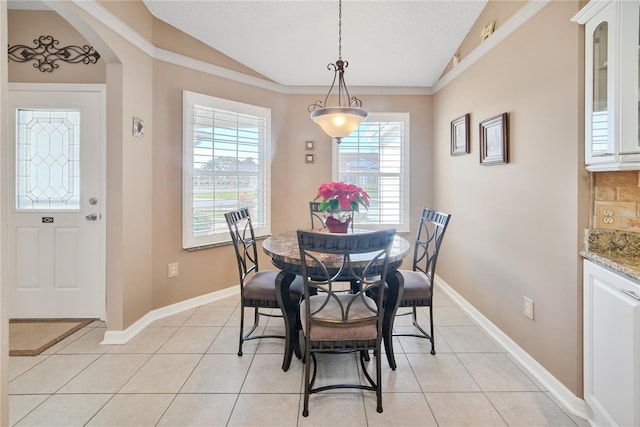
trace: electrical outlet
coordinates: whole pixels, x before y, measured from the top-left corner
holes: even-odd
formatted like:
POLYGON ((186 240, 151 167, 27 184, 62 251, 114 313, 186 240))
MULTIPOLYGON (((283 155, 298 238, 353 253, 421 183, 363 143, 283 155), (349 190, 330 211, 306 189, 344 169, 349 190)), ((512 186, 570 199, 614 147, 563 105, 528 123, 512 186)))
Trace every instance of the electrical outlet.
POLYGON ((168 264, 168 276, 169 278, 178 276, 178 263, 172 263, 168 264))
POLYGON ((525 296, 523 300, 523 312, 524 316, 532 320, 534 320, 534 304, 533 300, 525 296))

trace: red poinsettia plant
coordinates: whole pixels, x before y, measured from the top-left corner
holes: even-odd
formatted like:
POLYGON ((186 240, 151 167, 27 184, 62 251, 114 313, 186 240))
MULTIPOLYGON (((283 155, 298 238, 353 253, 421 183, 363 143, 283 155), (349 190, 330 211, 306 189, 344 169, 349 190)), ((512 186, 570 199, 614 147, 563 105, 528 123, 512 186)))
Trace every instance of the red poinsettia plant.
POLYGON ((360 206, 368 208, 370 204, 369 194, 360 187, 353 184, 349 184, 342 182, 331 182, 321 184, 318 190, 315 200, 321 200, 319 209, 331 213, 336 213, 346 211, 352 211, 359 212, 360 206))

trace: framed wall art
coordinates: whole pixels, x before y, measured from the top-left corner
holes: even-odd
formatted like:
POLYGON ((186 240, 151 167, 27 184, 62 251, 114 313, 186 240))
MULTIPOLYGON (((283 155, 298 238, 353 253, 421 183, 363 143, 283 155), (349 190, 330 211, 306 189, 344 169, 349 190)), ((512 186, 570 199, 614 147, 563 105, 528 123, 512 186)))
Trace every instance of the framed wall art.
POLYGON ((480 140, 480 165, 495 165, 508 163, 508 114, 504 113, 499 115, 489 118, 480 122, 479 126, 480 140))
POLYGON ((470 151, 470 114, 467 113, 451 122, 451 155, 455 155, 468 154, 470 151))
POLYGON ((314 154, 305 154, 305 163, 310 164, 315 162, 315 158, 314 154))
POLYGON ((306 141, 305 142, 305 150, 314 150, 315 148, 315 144, 313 140, 308 140, 306 141))

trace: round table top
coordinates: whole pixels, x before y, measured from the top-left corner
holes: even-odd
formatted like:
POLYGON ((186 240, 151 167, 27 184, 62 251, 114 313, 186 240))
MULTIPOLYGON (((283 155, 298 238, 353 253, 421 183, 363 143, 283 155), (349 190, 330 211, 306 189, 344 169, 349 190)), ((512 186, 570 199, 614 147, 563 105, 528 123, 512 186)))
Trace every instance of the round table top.
MULTIPOLYGON (((297 238, 297 231, 293 230, 280 233, 274 234, 265 239, 262 244, 264 252, 271 257, 274 263, 281 267, 285 264, 300 266, 301 262, 297 238)), ((399 265, 404 257, 409 253, 411 246, 407 240, 396 234, 393 241, 389 259, 390 265, 399 265)), ((360 258, 364 264, 371 260, 370 254, 354 254, 351 260, 357 262, 360 258)), ((353 233, 364 232, 369 232, 372 230, 359 230, 355 229, 353 233)), ((342 259, 338 256, 335 261, 339 263, 342 259)), ((336 256, 327 254, 327 258, 336 256)))

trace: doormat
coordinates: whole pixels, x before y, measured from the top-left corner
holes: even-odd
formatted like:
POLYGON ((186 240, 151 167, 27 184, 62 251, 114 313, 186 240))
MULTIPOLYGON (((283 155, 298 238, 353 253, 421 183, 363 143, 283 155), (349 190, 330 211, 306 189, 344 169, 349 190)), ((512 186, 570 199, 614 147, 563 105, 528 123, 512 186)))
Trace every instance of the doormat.
POLYGON ((34 356, 39 354, 95 320, 96 319, 9 319, 9 356, 34 356))

